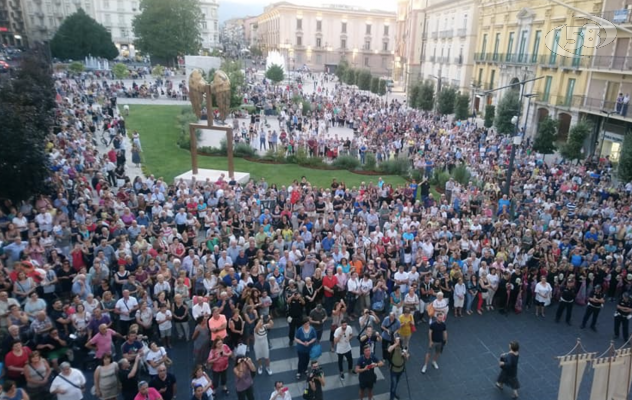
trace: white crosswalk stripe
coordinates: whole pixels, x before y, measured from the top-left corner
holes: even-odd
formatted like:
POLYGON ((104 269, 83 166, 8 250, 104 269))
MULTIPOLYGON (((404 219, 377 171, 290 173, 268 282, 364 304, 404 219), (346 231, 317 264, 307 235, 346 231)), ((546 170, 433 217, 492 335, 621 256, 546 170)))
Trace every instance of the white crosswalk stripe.
MULTIPOLYGON (((295 347, 288 346, 288 338, 287 334, 288 324, 285 318, 274 319, 274 326, 269 334, 269 341, 272 347, 270 351, 271 362, 270 367, 273 374, 271 378, 276 379, 282 379, 279 375, 286 377, 285 384, 293 399, 301 400, 306 386, 305 380, 296 381, 288 379, 288 375, 293 376, 297 372, 298 364, 295 347), (279 338, 280 332, 284 334, 279 338)), ((321 344, 323 351, 318 360, 320 366, 326 368, 325 377, 326 384, 322 391, 325 399, 342 396, 347 399, 356 398, 359 386, 358 375, 346 372, 347 364, 347 359, 342 360, 345 371, 345 378, 341 379, 337 371, 338 354, 329 351, 329 343, 330 329, 323 329, 321 344), (335 369, 336 373, 332 373, 335 369)), ((373 400, 389 400, 389 394, 388 367, 384 367, 375 369, 377 380, 375 388, 383 393, 374 393, 373 400)), ((361 354, 360 345, 356 344, 352 349, 354 364, 361 354)), ((352 325, 354 337, 353 341, 357 342, 358 328, 352 325)), ((378 358, 381 358, 381 345, 377 344, 378 358)))

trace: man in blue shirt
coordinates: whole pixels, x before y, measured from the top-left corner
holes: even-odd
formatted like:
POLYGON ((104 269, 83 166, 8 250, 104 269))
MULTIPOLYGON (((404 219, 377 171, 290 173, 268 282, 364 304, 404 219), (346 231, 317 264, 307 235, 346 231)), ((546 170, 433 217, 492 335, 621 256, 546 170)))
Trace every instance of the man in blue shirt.
POLYGON ((184 208, 180 208, 178 212, 175 216, 175 218, 174 218, 178 233, 182 233, 185 231, 186 227, 187 216, 184 210, 184 208))

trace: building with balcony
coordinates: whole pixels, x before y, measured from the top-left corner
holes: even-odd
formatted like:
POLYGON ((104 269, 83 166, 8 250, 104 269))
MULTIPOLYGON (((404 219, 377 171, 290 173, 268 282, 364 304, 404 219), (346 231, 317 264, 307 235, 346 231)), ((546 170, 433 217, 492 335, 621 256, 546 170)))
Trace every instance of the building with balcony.
POLYGON ((245 46, 249 47, 258 45, 258 16, 253 16, 255 17, 250 17, 245 19, 244 24, 244 32, 245 46))
POLYGON ((288 2, 277 2, 266 7, 263 14, 258 19, 258 30, 259 42, 263 51, 278 50, 286 59, 286 64, 291 70, 306 66, 313 71, 335 71, 336 66, 344 59, 353 67, 367 69, 378 76, 391 76, 393 71, 394 35, 396 14, 392 12, 373 10, 366 10, 351 6, 331 5, 320 7, 296 5, 288 2))
MULTIPOLYGON (((577 108, 568 107, 574 96, 585 93, 589 76, 584 59, 592 49, 580 46, 572 51, 573 57, 561 56, 559 51, 552 50, 583 39, 585 32, 578 34, 580 28, 573 30, 564 27, 582 27, 587 21, 569 9, 544 0, 529 1, 491 0, 480 0, 479 34, 474 59, 476 64, 473 76, 478 89, 474 107, 482 112, 485 104, 497 104, 507 90, 521 90, 520 85, 487 94, 483 92, 526 80, 540 78, 524 85, 524 94, 534 94, 533 98, 524 98, 520 124, 527 127, 527 135, 532 136, 537 130, 537 122, 548 115, 560 121, 559 132, 561 141, 565 138, 571 126, 583 117, 577 108)), ((572 5, 589 13, 600 13, 600 4, 592 1, 580 0, 572 5)))
MULTIPOLYGON (((564 60, 556 60, 559 68, 563 68, 581 71, 584 77, 578 77, 586 80, 585 91, 570 91, 559 93, 557 97, 550 99, 550 103, 557 103, 557 108, 567 110, 591 121, 595 129, 593 136, 588 142, 585 150, 592 154, 608 156, 614 161, 618 160, 621 146, 624 136, 632 132, 632 112, 628 112, 627 106, 624 107, 620 100, 627 95, 632 95, 632 48, 630 44, 632 34, 617 29, 617 35, 614 41, 608 45, 596 48, 583 48, 582 57, 564 60)), ((601 9, 594 13, 616 25, 632 29, 632 0, 604 0, 601 9)), ((576 25, 590 22, 587 18, 576 25)))
POLYGON ((397 15, 396 19, 393 80, 400 82, 403 87, 407 90, 421 79, 422 47, 422 37, 424 30, 424 23, 425 21, 423 8, 425 4, 425 0, 399 0, 397 4, 397 15))
POLYGON ((22 0, 22 10, 25 23, 25 30, 29 43, 41 42, 50 40, 63 21, 66 17, 75 13, 78 9, 83 8, 88 15, 94 16, 94 9, 93 0, 50 0, 46 1, 40 0, 22 0))
MULTIPOLYGON (((87 13, 104 26, 111 32, 113 41, 120 49, 129 51, 130 57, 135 54, 133 43, 135 38, 132 23, 136 15, 140 14, 140 0, 90 0, 92 4, 92 13, 88 8, 84 8, 87 13)), ((219 41, 218 34, 218 9, 219 5, 217 0, 201 0, 199 3, 203 18, 201 25, 202 47, 206 49, 211 49, 217 47, 219 41)))
POLYGON ((435 0, 428 0, 422 9, 424 13, 421 56, 421 80, 434 80, 436 87, 449 85, 462 92, 472 92, 472 73, 474 65, 474 48, 477 36, 479 8, 476 0, 459 0, 455 1, 435 0))
POLYGON ((26 25, 24 19, 21 1, 19 0, 0 0, 0 44, 12 46, 22 46, 26 45, 26 25))

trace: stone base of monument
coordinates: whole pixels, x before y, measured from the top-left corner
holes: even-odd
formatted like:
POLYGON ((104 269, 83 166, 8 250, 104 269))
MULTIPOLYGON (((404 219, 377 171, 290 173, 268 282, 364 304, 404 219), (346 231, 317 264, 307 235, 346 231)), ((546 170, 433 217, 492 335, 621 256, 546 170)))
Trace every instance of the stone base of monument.
MULTIPOLYGON (((209 181, 214 183, 219 179, 221 174, 224 174, 224 180, 228 181, 229 172, 225 170, 203 169, 199 169, 198 174, 194 175, 191 170, 184 173, 175 177, 174 182, 178 183, 181 179, 188 183, 190 183, 194 177, 197 182, 202 182, 209 181)), ((234 175, 237 182, 241 184, 246 184, 250 179, 250 173, 235 172, 234 175)))

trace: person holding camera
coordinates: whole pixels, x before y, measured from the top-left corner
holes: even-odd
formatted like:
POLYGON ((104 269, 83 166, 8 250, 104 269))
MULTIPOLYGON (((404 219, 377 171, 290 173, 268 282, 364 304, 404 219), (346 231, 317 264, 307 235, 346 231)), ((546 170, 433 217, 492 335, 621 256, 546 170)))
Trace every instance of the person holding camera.
POLYGON ((400 336, 395 336, 395 342, 388 347, 388 352, 390 356, 390 378, 391 382, 390 387, 390 400, 400 400, 396 393, 397 393, 397 389, 401 376, 404 372, 406 362, 410 356, 409 352, 402 347, 400 336))
POLYGON ((371 353, 375 355, 376 347, 376 343, 382 341, 382 338, 380 334, 374 331, 372 326, 369 326, 359 335, 360 347, 363 348, 368 345, 371 349, 371 353))
POLYGON ((344 319, 339 327, 335 330, 334 337, 334 343, 336 347, 335 351, 336 351, 338 358, 338 366, 340 374, 340 378, 344 380, 345 376, 343 370, 343 358, 346 357, 348 364, 348 373, 353 373, 353 364, 351 340, 353 336, 353 329, 348 325, 348 321, 344 319))
POLYGON ((400 329, 401 325, 399 320, 396 316, 396 312, 390 312, 388 317, 383 320, 381 325, 382 347, 383 359, 390 360, 390 355, 388 351, 388 348, 394 339, 393 337, 395 332, 396 332, 400 329))
POLYGON ((438 313, 431 323, 428 334, 429 340, 429 346, 425 358, 425 362, 421 371, 424 375, 426 372, 428 363, 434 352, 432 364, 435 369, 439 369, 437 361, 442 351, 448 340, 448 335, 446 325, 444 321, 445 316, 441 313, 438 313))
POLYGON ((285 386, 284 385, 282 381, 276 381, 274 385, 274 390, 271 394, 270 396, 270 400, 292 400, 292 396, 289 392, 289 388, 285 386))
POLYGON ((503 390, 503 385, 508 384, 513 389, 512 398, 518 398, 518 389, 521 387, 517 378, 519 355, 519 343, 516 341, 511 341, 509 345, 510 351, 501 355, 499 363, 501 370, 495 385, 498 389, 503 390))
POLYGON ((370 346, 365 346, 363 349, 363 355, 358 360, 356 364, 355 371, 359 376, 359 396, 360 400, 363 400, 365 391, 367 391, 367 396, 369 400, 373 400, 373 386, 377 380, 377 376, 375 373, 374 368, 383 366, 384 365, 383 361, 378 360, 374 355, 372 355, 370 346))
POLYGON ((256 368, 252 361, 249 357, 240 356, 236 358, 235 366, 233 369, 235 376, 235 386, 238 398, 238 400, 254 400, 253 384, 254 384, 253 378, 256 368))
POLYGON ((263 363, 265 363, 268 374, 271 375, 269 353, 268 332, 274 325, 273 321, 269 315, 259 317, 254 330, 254 349, 255 357, 258 363, 258 373, 260 376, 263 372, 263 363))
POLYGON ((308 386, 303 396, 304 400, 323 400, 323 393, 322 389, 325 385, 325 379, 324 374, 321 368, 318 363, 318 360, 313 360, 309 372, 308 370, 307 381, 308 386))

